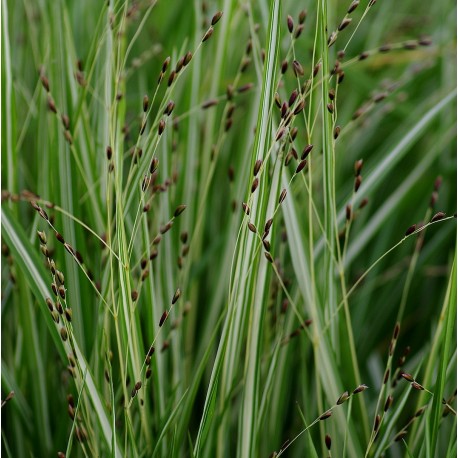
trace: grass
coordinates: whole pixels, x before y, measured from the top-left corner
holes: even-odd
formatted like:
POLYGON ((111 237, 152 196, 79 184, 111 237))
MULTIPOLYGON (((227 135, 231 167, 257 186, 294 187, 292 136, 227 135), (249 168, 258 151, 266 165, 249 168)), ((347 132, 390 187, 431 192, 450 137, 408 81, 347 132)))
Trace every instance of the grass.
POLYGON ((302 12, 294 1, 134 2, 18 2, 2 1, 2 33, 2 452, 5 456, 220 457, 240 456, 445 457, 456 455, 456 49, 455 5, 445 0, 420 8, 415 2, 307 2, 302 12))

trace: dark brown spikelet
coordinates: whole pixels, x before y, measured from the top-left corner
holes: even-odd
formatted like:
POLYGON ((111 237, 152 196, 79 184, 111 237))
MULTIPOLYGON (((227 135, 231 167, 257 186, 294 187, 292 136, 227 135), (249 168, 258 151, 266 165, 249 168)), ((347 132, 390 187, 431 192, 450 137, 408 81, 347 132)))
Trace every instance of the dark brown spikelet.
POLYGON ((252 183, 251 189, 251 193, 254 193, 258 187, 259 183, 259 179, 257 177, 255 178, 254 179, 252 183))
POLYGON ((346 220, 349 221, 351 220, 352 212, 352 208, 350 204, 347 204, 346 207, 346 220))
POLYGON ((438 212, 432 217, 431 222, 434 222, 442 219, 445 218, 446 214, 443 212, 438 212))
POLYGON ((273 219, 271 218, 267 220, 265 224, 264 230, 267 235, 270 231, 270 229, 273 223, 273 219))
POLYGON ((134 289, 131 293, 131 298, 133 302, 137 301, 138 297, 138 292, 135 290, 134 289))
POLYGON ((254 233, 257 233, 257 231, 256 227, 253 223, 249 222, 248 225, 249 230, 254 233))
POLYGON ((183 204, 177 207, 174 213, 174 216, 175 218, 179 216, 185 210, 187 206, 183 204))
POLYGON ((252 89, 254 85, 253 83, 248 83, 244 85, 243 85, 237 89, 238 93, 243 93, 248 91, 252 89))
POLYGON ((301 161, 302 160, 306 159, 308 155, 309 155, 313 148, 313 146, 314 145, 310 144, 304 147, 301 157, 301 161))
POLYGON ((218 100, 216 99, 209 99, 211 100, 204 101, 202 104, 202 108, 205 109, 212 107, 218 104, 218 100))
POLYGON ((147 123, 146 120, 142 122, 139 133, 140 136, 143 135, 144 132, 146 128, 147 123))
POLYGON ((304 70, 302 66, 297 60, 293 60, 293 70, 294 74, 296 77, 300 77, 304 75, 304 70))
POLYGON ((58 232, 56 232, 55 235, 58 241, 63 244, 65 243, 65 241, 62 235, 58 232))
POLYGON ((342 404, 350 398, 350 394, 349 396, 348 391, 344 391, 340 396, 339 400, 338 398, 336 403, 339 407, 340 404, 342 404))
POLYGON ((159 323, 159 327, 162 327, 168 316, 168 311, 164 311, 160 319, 159 323))
POLYGON ((392 48, 390 44, 386 44, 379 47, 379 52, 384 53, 389 52, 392 48))
POLYGON ((319 62, 314 66, 313 70, 312 75, 313 73, 313 78, 315 78, 319 72, 320 68, 321 69, 322 64, 323 63, 319 62))
POLYGON ((287 26, 290 34, 291 33, 292 33, 294 29, 294 23, 293 19, 291 15, 288 15, 287 18, 287 26))
POLYGON ((403 372, 401 372, 400 376, 409 382, 413 382, 414 380, 413 376, 411 374, 403 372))
POLYGON ((259 172, 260 169, 262 165, 262 161, 263 160, 259 159, 257 160, 256 161, 253 170, 253 174, 256 178, 256 176, 259 172))
POLYGON ((295 171, 296 174, 298 174, 304 169, 307 164, 307 162, 304 158, 298 165, 295 171))
POLYGON ((328 37, 327 46, 330 47, 334 44, 337 38, 337 32, 333 31, 328 37))
POLYGON ((386 400, 384 407, 384 412, 388 412, 387 411, 391 406, 393 402, 393 396, 389 395, 386 400))
POLYGON ((281 110, 281 117, 284 118, 285 118, 288 113, 288 106, 286 102, 285 101, 282 105, 281 110))
POLYGON ((284 128, 286 127, 282 127, 277 131, 276 138, 275 140, 278 141, 283 137, 286 129, 284 128))
POLYGON ((169 65, 171 60, 170 56, 168 56, 164 61, 162 65, 162 72, 165 73, 169 65))
POLYGON ((264 245, 265 250, 269 252, 271 247, 270 242, 266 240, 261 241, 263 242, 263 247, 264 245))
POLYGON ((248 217, 250 213, 250 209, 248 205, 244 202, 242 204, 242 208, 244 212, 248 217))
POLYGON ((165 129, 165 122, 162 118, 159 122, 158 127, 158 135, 161 136, 165 129))
POLYGON ((298 132, 298 128, 296 127, 295 127, 294 128, 290 130, 290 140, 293 141, 294 141, 296 137, 298 132))
POLYGON ((65 311, 65 316, 68 322, 71 322, 72 320, 72 309, 70 308, 66 308, 65 311))
POLYGON ((330 450, 331 450, 332 441, 330 435, 327 434, 325 437, 325 444, 327 449, 330 450))
POLYGON ((51 96, 48 96, 48 100, 47 101, 48 105, 48 109, 54 113, 57 113, 57 109, 56 108, 55 103, 51 96))
POLYGON ((414 380, 411 384, 412 388, 413 388, 420 391, 424 390, 425 388, 421 385, 415 381, 414 380))
POLYGON ((287 193, 286 189, 283 189, 281 192, 278 203, 280 204, 285 200, 287 193))
POLYGON ((402 430, 395 436, 394 441, 397 442, 401 441, 407 434, 407 430, 402 430))
POLYGON ((359 175, 355 178, 354 187, 354 192, 356 193, 360 187, 361 183, 362 183, 362 179, 361 175, 359 175))
POLYGON ((383 383, 384 384, 386 384, 389 378, 390 373, 390 369, 387 369, 384 376, 383 383))
POLYGON ((340 84, 343 82, 345 75, 345 73, 342 69, 338 74, 337 83, 340 84))
POLYGON ((296 28, 294 32, 294 37, 295 39, 299 38, 302 33, 303 29, 304 31, 304 26, 303 24, 299 24, 296 28))
POLYGON ((320 416, 319 419, 321 421, 323 421, 329 418, 332 414, 332 410, 329 410, 327 411, 320 416))
POLYGON ((224 12, 220 11, 216 13, 215 13, 213 17, 212 16, 211 25, 213 26, 220 20, 224 12))
POLYGON ((173 224, 170 220, 169 222, 164 225, 160 227, 160 233, 163 234, 164 234, 170 230, 173 224))
POLYGON ((264 254, 266 258, 269 263, 273 263, 274 261, 272 256, 267 250, 264 254))
POLYGON ((65 341, 67 340, 68 336, 68 335, 67 331, 65 327, 62 327, 60 330, 60 335, 62 340, 65 341))
POLYGON ((156 171, 158 167, 159 161, 157 157, 154 157, 151 162, 149 170, 150 174, 152 174, 156 171))
POLYGON ((374 426, 373 428, 374 432, 377 432, 380 426, 381 419, 380 415, 377 415, 375 419, 374 426))
POLYGON ((49 85, 49 81, 47 77, 45 75, 41 75, 40 78, 40 80, 44 89, 49 93, 50 89, 49 85))
POLYGON ((168 87, 169 87, 173 84, 176 74, 176 73, 173 69, 169 76, 168 81, 168 87))
POLYGON ((290 109, 292 107, 296 100, 298 95, 298 91, 295 88, 291 94, 289 99, 288 101, 288 105, 290 109))
POLYGON ((367 59, 369 57, 369 53, 367 52, 362 52, 359 56, 359 60, 361 61, 367 59))
MULTIPOLYGON (((39 238, 41 244, 46 245, 47 241, 47 239, 46 235, 44 231, 37 231, 37 234, 39 238)), ((8 256, 8 254, 5 255, 8 256)), ((9 251, 8 252, 9 254, 9 251)))
POLYGON ((305 105, 305 101, 304 100, 300 100, 298 104, 296 106, 293 112, 295 114, 293 115, 298 115, 303 109, 305 105))
POLYGON ((210 26, 208 30, 206 32, 202 39, 202 42, 204 42, 208 40, 212 35, 214 30, 212 26, 210 26))
POLYGON ((143 99, 143 111, 146 112, 147 112, 149 104, 149 99, 147 95, 145 95, 143 99))
POLYGON ((285 74, 288 68, 288 62, 286 59, 282 61, 281 66, 281 73, 284 74, 285 74))
POLYGON ((335 90, 331 88, 328 93, 328 96, 331 101, 333 101, 335 98, 335 90))
POLYGON ((337 125, 334 130, 334 131, 333 135, 335 140, 339 137, 341 131, 341 127, 338 125, 337 125))
POLYGON ((175 106, 175 103, 173 101, 169 101, 165 108, 164 113, 165 115, 170 116, 175 106))
POLYGON ((393 339, 396 340, 398 338, 400 330, 400 324, 398 321, 395 325, 395 327, 393 333, 393 339))
POLYGON ((350 18, 344 18, 338 27, 338 30, 341 31, 343 30, 351 23, 352 19, 350 18))
POLYGON ((430 37, 424 36, 425 37, 421 37, 418 41, 418 44, 421 46, 430 46, 432 43, 432 41, 430 37))
POLYGON ((63 300, 66 296, 65 289, 61 284, 61 286, 59 286, 58 290, 59 294, 63 300))
POLYGON ((181 290, 178 288, 177 288, 173 296, 171 304, 173 305, 177 302, 181 295, 181 290))
POLYGON ((353 392, 353 394, 357 394, 368 389, 368 386, 364 384, 359 385, 356 389, 355 387, 355 390, 353 392))
POLYGON ((435 181, 434 184, 434 191, 439 191, 442 184, 442 177, 440 176, 438 176, 435 181))
POLYGON ((111 146, 107 146, 106 149, 106 154, 108 161, 110 161, 112 157, 112 150, 111 146))
POLYGON ((355 162, 355 177, 358 177, 356 176, 361 175, 361 171, 363 167, 363 161, 364 160, 360 159, 356 161, 355 162))
POLYGON ((298 16, 298 18, 299 24, 303 24, 305 22, 307 15, 307 11, 302 9, 298 16))
POLYGON ((183 66, 186 66, 191 62, 193 55, 191 51, 188 51, 185 55, 183 61, 183 66))
POLYGON ((327 109, 330 114, 333 114, 334 112, 334 107, 333 103, 328 103, 327 105, 327 109))
POLYGON ((416 228, 416 224, 411 225, 406 231, 405 234, 406 237, 410 235, 414 232, 415 232, 416 228))
POLYGON ((45 301, 47 305, 49 310, 51 311, 49 312, 53 312, 54 309, 54 305, 52 300, 48 297, 45 301))
POLYGON ((65 130, 69 130, 70 128, 70 121, 69 117, 65 114, 62 114, 61 117, 62 123, 64 127, 65 130))
POLYGON ((66 130, 65 129, 64 134, 65 139, 69 145, 72 145, 73 143, 73 139, 71 134, 70 131, 66 130))
POLYGON ((359 0, 353 0, 349 7, 347 11, 347 14, 351 14, 358 6, 360 2, 359 0))

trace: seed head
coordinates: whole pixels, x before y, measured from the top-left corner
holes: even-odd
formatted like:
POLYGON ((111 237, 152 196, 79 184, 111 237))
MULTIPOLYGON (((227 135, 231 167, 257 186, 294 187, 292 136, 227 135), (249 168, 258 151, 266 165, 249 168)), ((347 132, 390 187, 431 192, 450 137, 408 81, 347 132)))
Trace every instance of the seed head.
POLYGON ((302 10, 299 14, 298 19, 299 23, 302 24, 304 23, 307 16, 307 12, 306 10, 302 10))
POLYGON ((291 33, 292 33, 294 29, 294 23, 293 19, 289 14, 287 17, 287 26, 290 34, 291 33))
POLYGON ((360 2, 359 0, 353 0, 349 7, 347 11, 347 14, 351 14, 358 6, 360 2))
POLYGON ((250 214, 250 209, 248 205, 244 202, 242 204, 242 208, 244 212, 247 216, 250 214))
POLYGON ((173 305, 177 302, 181 295, 181 290, 178 288, 177 288, 172 299, 172 305, 173 305))
POLYGON ((349 391, 345 391, 339 398, 336 403, 337 405, 341 405, 342 404, 348 400, 350 396, 348 392, 349 391))
POLYGON ((224 12, 220 11, 216 13, 215 13, 213 17, 212 16, 211 25, 213 26, 220 20, 224 12))
POLYGON ((159 122, 158 129, 158 135, 160 136, 164 132, 165 126, 165 122, 162 118, 159 122))
POLYGON ((307 164, 307 162, 305 159, 301 161, 298 165, 296 169, 295 173, 298 174, 304 169, 307 164))
POLYGON ((256 161, 253 170, 253 174, 256 178, 256 176, 259 172, 260 169, 262 165, 262 161, 263 160, 259 159, 257 160, 256 161))
POLYGON ((332 443, 330 435, 327 434, 325 437, 325 444, 328 450, 331 450, 331 447, 332 443))
POLYGON ((287 193, 286 189, 283 189, 281 192, 278 203, 280 204, 285 200, 287 193))
POLYGON ((386 400, 384 407, 384 412, 386 412, 391 406, 393 402, 393 396, 389 395, 386 400))
POLYGON ((281 66, 281 73, 284 74, 285 74, 288 68, 288 62, 286 59, 282 61, 281 66))
POLYGON ((249 230, 254 233, 257 233, 257 231, 256 227, 253 223, 249 222, 248 225, 249 230))
POLYGON ((183 205, 179 205, 176 209, 174 213, 174 217, 177 217, 186 209, 186 205, 182 204, 183 205))
POLYGON ((209 27, 209 28, 202 39, 202 42, 204 42, 208 40, 211 36, 212 35, 214 30, 212 26, 209 27))
POLYGON ((340 31, 344 30, 351 22, 353 20, 350 18, 344 18, 340 24, 338 28, 339 32, 340 31))
POLYGON ((332 410, 329 410, 327 411, 320 416, 319 419, 321 421, 323 421, 329 418, 332 414, 332 410))
POLYGON ((415 381, 414 380, 411 384, 411 385, 414 389, 419 390, 421 391, 425 389, 424 387, 415 381))
POLYGON ((303 24, 299 24, 296 28, 294 33, 294 37, 295 39, 299 38, 302 33, 303 29, 304 31, 304 26, 303 24))
POLYGON ((274 261, 272 255, 270 253, 266 251, 264 254, 266 258, 269 261, 267 262, 273 263, 274 261))
POLYGON ((401 441, 407 434, 408 431, 406 430, 402 430, 395 436, 394 441, 397 442, 401 441))
POLYGON ((327 105, 327 109, 330 114, 333 114, 334 112, 334 107, 333 103, 328 103, 327 105))
POLYGON ((304 70, 302 66, 297 60, 293 60, 293 70, 296 77, 300 77, 304 75, 304 70))
MULTIPOLYGON (((296 106, 293 112, 295 114, 293 115, 298 115, 303 109, 305 105, 305 101, 304 100, 300 100, 298 104, 296 106)), ((298 128, 293 128, 296 129, 298 128)))
POLYGON ((364 384, 359 385, 356 389, 355 387, 355 390, 353 392, 353 394, 357 394, 368 389, 368 386, 364 384))
POLYGON ((354 192, 356 193, 358 190, 362 182, 362 178, 361 175, 357 175, 359 176, 356 176, 354 186, 354 192))
POLYGON ((256 190, 259 184, 259 180, 256 176, 256 179, 255 177, 252 183, 251 189, 251 193, 254 193, 256 190))
POLYGON ((414 382, 414 379, 412 375, 408 373, 403 372, 400 374, 402 378, 403 378, 409 382, 414 382))
POLYGON ((333 134, 335 141, 339 136, 341 131, 341 127, 338 125, 337 125, 334 130, 334 134, 333 134))
POLYGON ((431 222, 434 222, 442 219, 447 215, 443 212, 439 212, 437 213, 432 217, 431 222))
POLYGON ((169 101, 164 111, 164 114, 168 116, 170 116, 175 106, 175 103, 173 101, 169 101))
POLYGON ((68 335, 67 331, 65 327, 62 327, 60 330, 60 334, 63 341, 66 341, 68 337, 68 335))

